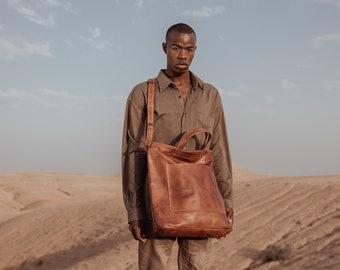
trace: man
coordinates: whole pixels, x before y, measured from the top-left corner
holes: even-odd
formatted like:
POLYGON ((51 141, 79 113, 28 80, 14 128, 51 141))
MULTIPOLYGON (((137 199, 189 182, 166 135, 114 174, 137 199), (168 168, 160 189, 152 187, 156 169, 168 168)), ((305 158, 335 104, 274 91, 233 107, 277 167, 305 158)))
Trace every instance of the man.
MULTIPOLYGON (((213 152, 214 160, 214 173, 225 204, 227 216, 232 222, 233 216, 233 203, 232 170, 224 115, 221 100, 216 88, 209 84, 204 82, 188 70, 194 57, 196 49, 196 35, 193 29, 186 24, 180 23, 170 27, 166 34, 166 42, 162 44, 163 50, 167 58, 167 65, 165 70, 161 70, 156 79, 153 141, 174 145, 185 131, 193 128, 202 127, 209 131, 212 135, 210 148, 213 152)), ((123 196, 128 215, 129 228, 134 238, 139 241, 139 269, 166 269, 173 243, 177 240, 179 246, 178 261, 178 269, 209 269, 207 263, 208 239, 198 239, 163 237, 156 235, 152 230, 152 218, 147 178, 147 148, 145 144, 147 112, 147 83, 143 82, 134 87, 127 100, 123 135, 122 154, 123 196)), ((187 147, 192 150, 197 148, 202 142, 191 141, 187 147)))

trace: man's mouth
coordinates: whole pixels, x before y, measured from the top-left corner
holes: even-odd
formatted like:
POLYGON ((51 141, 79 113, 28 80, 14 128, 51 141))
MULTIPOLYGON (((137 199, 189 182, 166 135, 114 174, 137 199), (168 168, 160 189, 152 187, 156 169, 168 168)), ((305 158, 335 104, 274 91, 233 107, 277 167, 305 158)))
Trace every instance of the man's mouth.
POLYGON ((183 68, 189 67, 188 66, 188 64, 187 63, 179 62, 181 63, 177 63, 176 66, 183 68))

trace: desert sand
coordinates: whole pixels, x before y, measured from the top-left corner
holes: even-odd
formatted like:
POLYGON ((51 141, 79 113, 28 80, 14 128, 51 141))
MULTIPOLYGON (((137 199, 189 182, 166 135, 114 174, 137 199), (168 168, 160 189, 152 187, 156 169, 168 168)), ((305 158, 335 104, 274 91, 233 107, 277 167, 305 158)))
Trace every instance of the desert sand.
MULTIPOLYGON (((121 177, 117 175, 103 177, 86 175, 45 172, 0 173, 0 269, 12 270, 23 269, 42 269, 46 270, 73 269, 84 270, 137 269, 137 243, 129 233, 121 193, 121 177)), ((256 174, 234 165, 235 211, 234 231, 223 240, 211 240, 210 269, 228 269, 232 270, 253 269, 340 269, 340 175, 333 176, 285 177, 256 174)), ((176 269, 176 246, 174 246, 170 269, 176 269)))

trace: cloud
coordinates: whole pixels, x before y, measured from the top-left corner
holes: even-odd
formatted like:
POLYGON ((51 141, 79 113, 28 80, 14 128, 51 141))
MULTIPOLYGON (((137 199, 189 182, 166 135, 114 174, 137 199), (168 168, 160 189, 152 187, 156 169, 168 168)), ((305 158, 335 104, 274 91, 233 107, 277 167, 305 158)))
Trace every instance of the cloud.
POLYGON ((99 38, 101 36, 101 32, 99 28, 90 28, 90 30, 89 30, 92 36, 92 38, 99 38))
POLYGON ((324 35, 319 36, 313 39, 312 40, 312 44, 313 42, 314 46, 319 48, 320 47, 326 44, 331 43, 340 42, 340 30, 339 32, 331 33, 324 35))
POLYGON ((293 82, 286 79, 283 79, 281 82, 281 87, 285 89, 294 89, 299 87, 299 85, 298 84, 293 82))
POLYGON ((9 89, 7 90, 0 90, 0 107, 12 107, 14 108, 19 106, 25 99, 25 97, 20 94, 17 90, 13 89, 9 89))
POLYGON ((43 96, 48 97, 64 99, 69 100, 75 100, 80 99, 80 96, 74 95, 66 91, 59 91, 48 89, 40 89, 40 88, 36 90, 36 92, 43 96))
POLYGON ((247 113, 253 114, 268 115, 275 115, 277 114, 277 110, 273 108, 264 106, 258 107, 255 106, 255 107, 246 108, 245 111, 247 113))
POLYGON ((111 43, 107 40, 101 38, 102 34, 100 29, 97 27, 93 28, 90 28, 89 31, 89 35, 85 37, 81 37, 81 38, 86 44, 95 49, 99 51, 104 51, 108 50, 111 46, 111 43))
POLYGON ((64 99, 57 99, 52 100, 43 94, 41 94, 39 90, 35 91, 25 91, 17 90, 12 88, 5 90, 0 90, 0 107, 15 108, 19 108, 25 105, 33 104, 34 105, 38 105, 39 107, 54 108, 61 108, 59 107, 68 108, 79 108, 79 105, 75 102, 71 102, 64 99))
POLYGON ((126 97, 122 95, 100 96, 99 95, 93 96, 88 96, 76 95, 71 93, 67 91, 61 90, 60 91, 51 89, 39 88, 33 91, 25 91, 11 88, 6 90, 0 90, 0 107, 7 108, 20 108, 26 105, 30 105, 47 108, 56 108, 79 109, 86 103, 100 102, 107 101, 111 101, 122 104, 126 101, 126 97))
POLYGON ((243 96, 243 93, 239 91, 233 90, 228 90, 224 93, 228 96, 239 97, 243 96))
POLYGON ((53 55, 50 48, 50 44, 48 42, 38 43, 34 44, 26 41, 19 45, 12 42, 1 37, 0 38, 0 61, 3 60, 8 60, 12 61, 22 57, 29 57, 34 55, 43 56, 51 56, 53 55))
POLYGON ((309 64, 300 64, 296 65, 296 68, 303 69, 308 69, 313 67, 313 65, 309 64))
POLYGON ((265 111, 265 110, 264 108, 256 107, 252 107, 248 109, 247 108, 246 112, 251 113, 260 113, 265 111))
POLYGON ((338 0, 315 0, 313 1, 319 4, 334 4, 339 7, 340 7, 340 1, 338 0))
POLYGON ((275 99, 273 97, 269 96, 264 96, 263 98, 266 102, 271 103, 275 101, 275 99))
POLYGON ((144 0, 137 0, 135 4, 134 3, 135 6, 140 8, 144 6, 144 0))
POLYGON ((330 82, 325 82, 323 85, 323 89, 327 91, 340 91, 340 81, 328 81, 330 82))
POLYGON ((125 95, 119 95, 115 94, 110 96, 98 95, 91 96, 77 95, 71 93, 67 91, 61 90, 56 90, 41 88, 40 88, 36 90, 37 93, 42 96, 50 99, 71 100, 78 102, 95 102, 99 101, 112 100, 118 103, 125 101, 126 97, 125 95))
POLYGON ((332 0, 314 0, 314 2, 319 3, 332 3, 336 1, 332 0))
POLYGON ((72 40, 68 39, 66 39, 65 41, 64 39, 64 44, 66 48, 71 49, 75 49, 76 47, 72 40))
POLYGON ((17 12, 22 15, 28 20, 34 23, 44 26, 50 27, 56 24, 55 18, 56 14, 55 8, 61 8, 69 13, 76 14, 76 13, 72 8, 72 6, 70 2, 66 0, 32 0, 28 1, 20 0, 8 0, 9 6, 13 8, 17 12))
POLYGON ((229 96, 232 97, 242 97, 246 91, 246 87, 242 86, 239 86, 234 89, 230 89, 226 90, 221 88, 218 88, 219 92, 223 95, 229 96))
MULTIPOLYGON (((67 12, 73 14, 77 14, 77 13, 73 8, 72 10, 72 5, 70 1, 64 0, 48 0, 42 1, 40 0, 41 3, 47 5, 45 6, 54 7, 58 7, 63 9, 67 12)), ((38 0, 37 2, 39 2, 38 0)))
POLYGON ((217 6, 213 7, 204 6, 197 10, 191 10, 185 11, 181 14, 186 17, 201 18, 206 18, 210 17, 214 15, 219 15, 224 13, 225 11, 225 7, 221 6, 217 6))

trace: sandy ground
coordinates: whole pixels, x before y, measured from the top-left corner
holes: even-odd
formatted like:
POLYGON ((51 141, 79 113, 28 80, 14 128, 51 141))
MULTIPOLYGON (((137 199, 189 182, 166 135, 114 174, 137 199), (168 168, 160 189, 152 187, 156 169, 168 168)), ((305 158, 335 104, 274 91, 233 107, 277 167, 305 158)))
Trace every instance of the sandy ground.
MULTIPOLYGON (((23 269, 41 269, 45 270, 74 269, 82 270, 137 269, 137 242, 131 237, 127 227, 126 216, 122 201, 120 176, 112 176, 102 177, 85 175, 41 172, 27 172, 23 173, 0 173, 0 269, 12 270, 23 269)), ((229 269, 233 270, 250 269, 340 269, 340 176, 276 177, 256 174, 234 165, 235 181, 235 218, 234 231, 223 240, 212 240, 210 257, 211 269, 229 269)), ((174 246, 173 255, 169 269, 176 269, 176 246, 174 246)))

